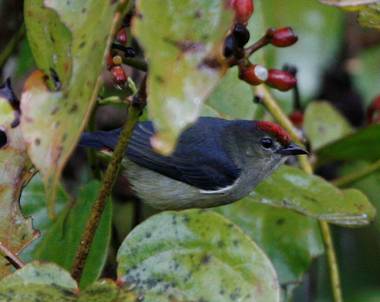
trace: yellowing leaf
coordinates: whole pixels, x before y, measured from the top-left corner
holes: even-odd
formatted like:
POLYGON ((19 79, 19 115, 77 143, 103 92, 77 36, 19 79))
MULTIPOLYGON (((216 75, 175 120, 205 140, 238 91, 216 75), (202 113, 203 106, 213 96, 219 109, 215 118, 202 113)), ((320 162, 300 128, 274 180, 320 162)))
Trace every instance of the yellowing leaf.
POLYGON ((137 7, 139 14, 133 25, 133 29, 144 49, 149 63, 149 75, 147 85, 149 98, 148 105, 149 114, 158 131, 158 135, 153 142, 155 148, 162 153, 168 154, 173 150, 177 137, 183 129, 196 120, 200 113, 203 102, 216 85, 226 70, 221 53, 224 36, 231 24, 232 18, 232 13, 226 9, 224 1, 214 0, 209 1, 197 0, 166 0, 162 1, 137 1, 137 7))

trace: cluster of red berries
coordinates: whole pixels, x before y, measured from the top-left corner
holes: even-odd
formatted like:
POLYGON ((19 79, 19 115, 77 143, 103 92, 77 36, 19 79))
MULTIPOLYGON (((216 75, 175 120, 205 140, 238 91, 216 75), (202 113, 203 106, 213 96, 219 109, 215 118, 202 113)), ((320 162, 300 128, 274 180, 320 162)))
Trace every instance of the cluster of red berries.
POLYGON ((286 70, 268 69, 261 65, 253 64, 249 61, 249 57, 252 53, 265 46, 270 44, 276 47, 287 47, 296 43, 298 39, 291 27, 286 27, 275 29, 268 29, 265 35, 258 41, 248 48, 244 48, 250 38, 250 34, 247 28, 247 24, 254 11, 254 5, 253 0, 229 0, 229 7, 233 9, 235 14, 234 24, 231 31, 225 40, 224 49, 224 56, 232 61, 234 65, 238 65, 239 69, 239 78, 244 81, 252 85, 257 85, 264 83, 270 86, 281 91, 287 91, 295 87, 297 83, 296 77, 286 70))
POLYGON ((122 66, 123 60, 121 53, 126 57, 134 57, 135 53, 134 49, 130 47, 127 47, 128 41, 128 34, 127 29, 130 25, 130 20, 133 15, 127 15, 124 20, 122 27, 118 31, 115 37, 115 41, 112 45, 111 50, 108 56, 107 61, 107 67, 111 74, 115 87, 120 88, 124 88, 128 80, 128 77, 125 72, 122 66))

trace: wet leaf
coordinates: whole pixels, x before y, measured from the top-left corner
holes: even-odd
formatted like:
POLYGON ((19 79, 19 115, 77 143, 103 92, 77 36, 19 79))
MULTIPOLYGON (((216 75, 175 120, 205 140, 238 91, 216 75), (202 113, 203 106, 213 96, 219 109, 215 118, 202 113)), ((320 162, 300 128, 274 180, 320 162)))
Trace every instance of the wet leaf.
POLYGON ((313 150, 317 150, 325 145, 345 136, 353 132, 353 130, 346 119, 328 102, 311 102, 306 109, 304 119, 304 129, 307 136, 310 141, 313 150))
POLYGON ((359 159, 366 160, 377 160, 380 156, 380 139, 379 141, 380 133, 380 125, 379 124, 375 125, 372 125, 362 129, 355 133, 345 137, 333 143, 329 144, 318 150, 317 154, 319 162, 323 163, 323 162, 335 160, 355 160, 359 159))
MULTIPOLYGON (((78 196, 77 200, 67 207, 57 218, 54 224, 51 226, 42 240, 36 247, 33 253, 33 259, 54 262, 60 265, 66 269, 71 270, 76 252, 78 248, 85 226, 91 212, 92 206, 96 199, 100 187, 100 183, 96 181, 92 181, 82 188, 78 196), (62 249, 63 245, 66 248, 62 249)), ((111 236, 112 202, 108 201, 95 236, 83 273, 80 284, 82 288, 95 281, 99 276, 105 263, 111 236)))
POLYGON ((176 139, 182 130, 191 123, 195 121, 199 115, 204 100, 212 91, 226 70, 226 66, 222 59, 222 47, 223 38, 232 22, 232 12, 225 9, 225 2, 217 0, 206 1, 196 0, 165 0, 163 1, 137 1, 137 8, 141 16, 134 21, 133 28, 134 32, 144 49, 149 62, 148 92, 149 98, 148 107, 150 116, 159 132, 154 143, 155 148, 162 153, 170 153, 174 148, 176 139))
POLYGON ((32 301, 42 301, 40 302, 57 301, 63 302, 70 301, 75 301, 75 292, 77 289, 76 282, 71 277, 69 273, 56 265, 52 264, 42 264, 35 262, 27 265, 21 269, 1 280, 0 285, 0 299, 3 301, 17 302, 32 301))
POLYGON ((244 200, 225 206, 216 208, 216 211, 220 213, 237 225, 259 245, 265 252, 272 262, 279 277, 279 281, 284 286, 289 285, 294 286, 294 284, 301 281, 304 274, 308 269, 313 259, 323 254, 324 251, 323 244, 320 234, 318 222, 314 219, 309 218, 286 209, 274 208, 270 206, 258 204, 249 200, 244 200))
POLYGON ((359 191, 354 189, 340 190, 318 176, 310 175, 299 169, 287 166, 283 166, 259 185, 245 200, 249 200, 279 207, 291 209, 308 216, 316 218, 335 224, 346 226, 360 226, 368 224, 375 218, 376 211, 364 194, 359 191))
POLYGON ((56 190, 63 167, 75 145, 84 126, 95 98, 96 86, 103 64, 106 51, 110 42, 110 34, 115 12, 118 2, 97 0, 92 2, 88 0, 79 2, 71 1, 47 0, 43 2, 39 0, 37 4, 33 1, 26 1, 25 6, 25 17, 27 21, 27 34, 38 67, 43 69, 55 84, 54 91, 48 90, 42 73, 36 73, 31 75, 26 84, 22 97, 22 131, 28 146, 28 152, 34 164, 40 171, 44 179, 50 211, 52 212, 56 190))
MULTIPOLYGON (((19 200, 22 188, 31 176, 30 171, 31 165, 26 152, 26 147, 21 134, 20 127, 15 125, 15 121, 17 121, 18 115, 12 107, 8 99, 9 95, 7 88, 3 86, 0 90, 0 135, 1 139, 0 156, 0 215, 1 219, 0 232, 0 242, 16 255, 34 239, 38 234, 33 230, 31 219, 26 219, 20 211, 19 200)), ((12 268, 4 258, 0 256, 0 278, 10 273, 12 268)))
POLYGON ((279 301, 279 289, 275 272, 270 262, 263 252, 238 228, 220 215, 210 211, 189 210, 178 212, 166 212, 153 216, 135 228, 127 237, 118 252, 118 278, 129 286, 147 301, 263 301, 279 301))

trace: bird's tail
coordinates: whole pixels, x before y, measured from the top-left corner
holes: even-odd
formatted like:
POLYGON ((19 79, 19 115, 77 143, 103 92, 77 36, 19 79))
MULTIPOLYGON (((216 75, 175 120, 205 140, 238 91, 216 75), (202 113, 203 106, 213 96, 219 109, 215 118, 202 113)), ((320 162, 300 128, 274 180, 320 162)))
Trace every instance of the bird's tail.
POLYGON ((118 140, 118 138, 120 134, 120 129, 114 129, 116 130, 106 131, 84 132, 81 136, 78 145, 82 147, 86 147, 98 149, 105 149, 105 148, 113 150, 118 140))

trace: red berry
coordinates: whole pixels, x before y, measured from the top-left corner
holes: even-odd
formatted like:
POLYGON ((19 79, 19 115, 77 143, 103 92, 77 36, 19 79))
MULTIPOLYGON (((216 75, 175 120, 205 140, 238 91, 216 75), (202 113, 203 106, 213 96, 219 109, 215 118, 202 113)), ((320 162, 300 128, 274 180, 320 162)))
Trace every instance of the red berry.
POLYGON ((367 119, 369 124, 378 123, 380 123, 380 96, 377 96, 368 108, 367 113, 367 119))
POLYGON ((254 11, 254 5, 253 0, 229 0, 229 7, 231 7, 235 12, 235 21, 239 23, 247 24, 250 18, 254 11))
POLYGON ((298 38, 291 27, 283 27, 285 28, 274 29, 276 30, 271 30, 270 34, 271 36, 271 44, 278 47, 286 47, 290 46, 294 44, 298 41, 298 38))
POLYGON ((113 66, 111 69, 112 78, 113 78, 115 84, 120 86, 124 86, 127 81, 128 78, 123 69, 121 66, 113 66))
POLYGON ((303 112, 299 111, 295 111, 290 114, 289 118, 292 122, 297 128, 302 128, 304 120, 304 116, 303 112))
POLYGON ((297 83, 297 80, 295 76, 294 76, 290 73, 289 72, 275 69, 271 69, 269 70, 268 79, 266 80, 266 84, 281 91, 287 91, 293 88, 294 88, 297 83))
POLYGON ((126 27, 123 27, 117 32, 116 37, 116 41, 123 45, 126 45, 128 40, 128 37, 127 32, 125 28, 126 27))
POLYGON ((260 65, 259 65, 249 64, 251 65, 239 67, 239 78, 244 81, 252 85, 258 85, 264 82, 268 79, 268 71, 264 66, 260 65))

